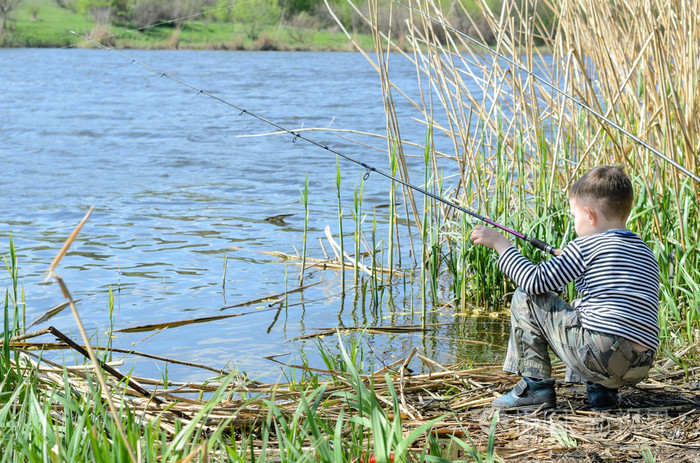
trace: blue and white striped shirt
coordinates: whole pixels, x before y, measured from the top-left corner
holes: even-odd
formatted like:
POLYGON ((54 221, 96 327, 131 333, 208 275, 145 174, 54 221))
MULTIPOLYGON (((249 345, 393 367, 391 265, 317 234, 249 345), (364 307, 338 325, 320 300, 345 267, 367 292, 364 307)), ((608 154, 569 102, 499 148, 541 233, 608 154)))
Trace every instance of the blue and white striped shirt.
POLYGON ((658 308, 659 286, 659 266, 651 250, 637 235, 627 230, 620 229, 577 238, 565 247, 562 254, 536 266, 527 259, 514 247, 508 248, 499 258, 497 266, 527 293, 538 294, 560 288, 573 281, 582 299, 577 308, 581 313, 582 326, 588 329, 620 336, 654 350, 659 346, 658 308))

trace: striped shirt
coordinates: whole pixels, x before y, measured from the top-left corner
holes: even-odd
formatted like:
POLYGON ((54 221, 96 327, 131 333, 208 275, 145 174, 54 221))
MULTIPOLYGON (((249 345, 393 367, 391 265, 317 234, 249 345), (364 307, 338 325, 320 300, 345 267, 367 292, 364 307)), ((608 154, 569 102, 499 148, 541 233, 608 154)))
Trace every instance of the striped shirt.
POLYGON ((527 293, 537 294, 561 288, 573 280, 582 299, 577 308, 581 313, 582 326, 587 329, 620 336, 654 350, 659 346, 658 309, 659 285, 659 266, 651 250, 637 235, 627 230, 610 230, 599 234, 577 238, 565 247, 562 254, 538 265, 534 265, 514 247, 508 248, 499 258, 497 266, 527 293))

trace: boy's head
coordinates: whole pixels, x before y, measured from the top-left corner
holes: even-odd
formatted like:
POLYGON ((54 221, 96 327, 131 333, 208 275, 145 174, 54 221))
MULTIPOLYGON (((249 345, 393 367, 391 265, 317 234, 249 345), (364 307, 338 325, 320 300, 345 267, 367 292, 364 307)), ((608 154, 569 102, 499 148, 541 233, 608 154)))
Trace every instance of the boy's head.
POLYGON ((634 198, 633 188, 630 180, 620 167, 612 166, 599 166, 590 170, 577 180, 572 186, 569 193, 569 199, 580 205, 590 206, 607 219, 613 222, 618 221, 624 224, 629 216, 634 198))

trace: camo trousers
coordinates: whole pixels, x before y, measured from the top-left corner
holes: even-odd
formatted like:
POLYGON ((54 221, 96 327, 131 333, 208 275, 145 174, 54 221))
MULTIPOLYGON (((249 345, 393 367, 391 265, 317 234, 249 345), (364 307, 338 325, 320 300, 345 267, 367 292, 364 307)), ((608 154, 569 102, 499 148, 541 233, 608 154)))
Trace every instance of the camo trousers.
POLYGON ((532 378, 547 379, 551 377, 551 363, 548 348, 567 366, 565 381, 570 382, 590 381, 611 388, 618 388, 625 385, 634 385, 645 378, 654 360, 654 350, 640 351, 624 338, 583 328, 580 321, 580 312, 561 298, 552 293, 530 295, 519 289, 514 295, 511 305, 511 330, 507 354, 503 369, 509 372, 532 378))

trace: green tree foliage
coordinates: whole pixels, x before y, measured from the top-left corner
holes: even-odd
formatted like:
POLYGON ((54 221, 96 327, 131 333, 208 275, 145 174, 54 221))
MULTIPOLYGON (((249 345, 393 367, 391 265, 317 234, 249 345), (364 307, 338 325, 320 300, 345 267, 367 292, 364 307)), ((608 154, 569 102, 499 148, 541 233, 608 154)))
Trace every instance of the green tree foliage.
POLYGON ((233 5, 230 0, 217 0, 214 7, 212 12, 207 16, 215 20, 225 22, 232 22, 233 18, 233 5))
POLYGON ((128 7, 129 0, 77 0, 75 3, 75 7, 78 12, 89 12, 93 9, 97 8, 102 9, 102 8, 109 9, 115 13, 126 12, 128 7))
POLYGON ((313 13, 318 6, 323 6, 323 2, 316 0, 280 0, 279 5, 284 14, 285 17, 288 18, 303 12, 309 13, 313 13))
POLYGON ((281 16, 281 9, 277 0, 248 0, 248 1, 236 3, 232 10, 232 18, 234 22, 242 24, 245 27, 246 33, 251 40, 257 40, 260 36, 263 26, 279 23, 281 16))

